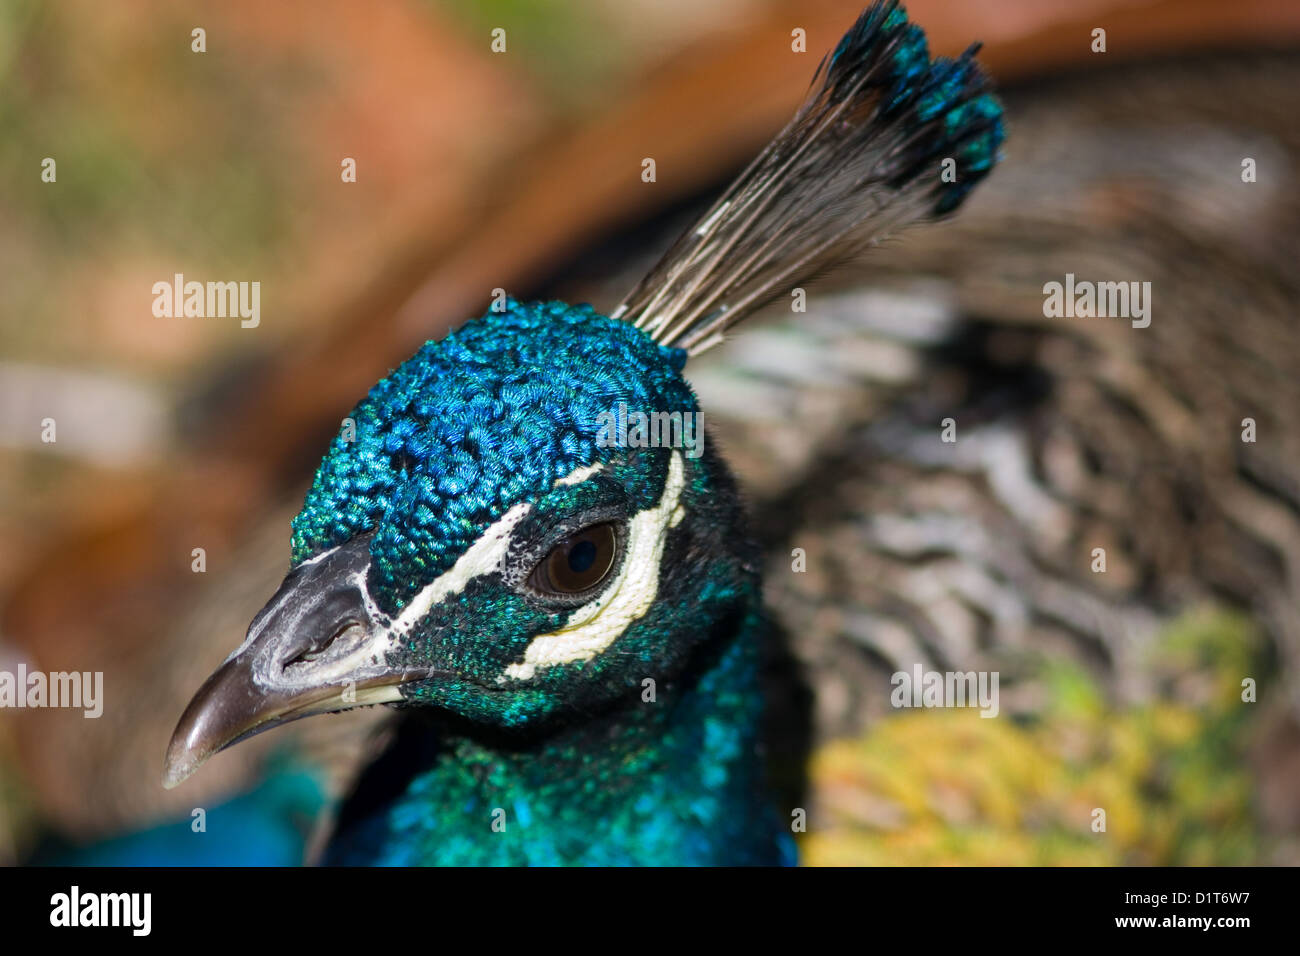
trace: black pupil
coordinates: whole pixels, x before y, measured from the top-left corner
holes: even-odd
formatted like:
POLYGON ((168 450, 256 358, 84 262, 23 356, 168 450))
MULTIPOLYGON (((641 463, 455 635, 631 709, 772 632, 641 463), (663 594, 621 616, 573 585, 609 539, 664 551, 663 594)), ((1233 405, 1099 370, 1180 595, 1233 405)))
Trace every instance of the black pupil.
POLYGON ((597 545, 590 540, 582 540, 573 546, 568 555, 568 563, 570 570, 576 573, 581 573, 589 570, 594 563, 598 552, 597 545))

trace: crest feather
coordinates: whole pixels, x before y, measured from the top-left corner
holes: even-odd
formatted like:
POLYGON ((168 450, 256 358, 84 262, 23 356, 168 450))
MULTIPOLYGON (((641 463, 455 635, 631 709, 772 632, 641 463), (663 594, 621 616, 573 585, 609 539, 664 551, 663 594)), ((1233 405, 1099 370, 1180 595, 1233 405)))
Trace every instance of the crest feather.
POLYGON ((990 91, 989 79, 974 58, 978 43, 957 59, 930 59, 924 31, 908 22, 904 8, 894 0, 879 0, 867 9, 815 72, 810 95, 793 118, 692 229, 686 233, 612 313, 648 333, 656 342, 697 354, 720 341, 724 331, 779 294, 909 224, 951 213, 996 163, 1003 138, 1002 107, 990 91), (945 158, 956 178, 942 176, 945 158))

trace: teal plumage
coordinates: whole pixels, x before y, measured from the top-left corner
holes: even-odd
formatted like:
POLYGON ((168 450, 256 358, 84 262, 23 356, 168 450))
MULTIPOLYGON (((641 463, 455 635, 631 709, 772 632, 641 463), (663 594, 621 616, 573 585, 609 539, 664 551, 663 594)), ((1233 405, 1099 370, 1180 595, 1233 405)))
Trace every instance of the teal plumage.
POLYGON ((760 737, 759 645, 765 628, 755 552, 733 480, 711 446, 696 458, 671 444, 607 442, 601 418, 619 406, 670 419, 700 412, 682 373, 687 361, 765 300, 895 227, 950 212, 991 168, 1002 140, 1001 111, 972 55, 930 62, 923 34, 894 2, 870 7, 819 70, 823 83, 784 132, 610 317, 587 306, 507 300, 438 343, 429 343, 375 387, 344 421, 293 524, 292 570, 236 651, 195 695, 167 752, 166 784, 175 786, 216 750, 287 720, 377 702, 409 711, 398 740, 362 777, 340 815, 327 862, 381 864, 774 864, 794 862, 788 807, 777 808, 767 788, 760 737))
POLYGON ((626 706, 552 736, 537 749, 482 742, 471 733, 458 737, 425 725, 415 730, 428 745, 416 755, 418 770, 397 798, 354 824, 345 820, 325 859, 330 864, 547 865, 682 865, 720 863, 767 865, 794 863, 793 839, 765 798, 756 735, 761 697, 755 675, 760 619, 755 615, 729 647, 708 649, 680 681, 659 689, 659 704, 644 703, 638 695, 626 706))
POLYGON ((30 862, 37 865, 110 867, 157 866, 295 866, 303 861, 315 823, 327 806, 323 783, 311 769, 277 758, 255 787, 215 806, 176 820, 164 821, 148 829, 124 834, 86 846, 49 842, 39 850, 30 862))

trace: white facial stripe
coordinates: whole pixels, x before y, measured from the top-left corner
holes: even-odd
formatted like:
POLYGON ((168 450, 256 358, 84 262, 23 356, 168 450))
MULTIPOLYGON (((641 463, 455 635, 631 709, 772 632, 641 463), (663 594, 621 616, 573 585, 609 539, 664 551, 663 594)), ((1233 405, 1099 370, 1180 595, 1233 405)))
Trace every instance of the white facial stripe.
POLYGON ((553 486, 553 490, 558 487, 575 485, 587 479, 604 469, 604 463, 598 462, 588 466, 579 467, 568 475, 556 480, 553 486))
POLYGON ((680 521, 685 511, 678 503, 684 484, 684 471, 680 452, 673 451, 664 490, 658 505, 638 513, 630 521, 626 556, 616 579, 600 597, 576 611, 561 630, 535 637, 526 649, 523 663, 509 665, 501 678, 531 679, 539 668, 592 658, 613 643, 631 624, 646 613, 657 597, 661 560, 668 530, 680 521))
POLYGON ((516 525, 531 509, 531 503, 519 503, 512 507, 481 536, 456 562, 453 566, 421 590, 396 620, 390 633, 394 640, 425 616, 433 606, 452 594, 460 593, 472 579, 498 570, 510 544, 510 535, 516 525))

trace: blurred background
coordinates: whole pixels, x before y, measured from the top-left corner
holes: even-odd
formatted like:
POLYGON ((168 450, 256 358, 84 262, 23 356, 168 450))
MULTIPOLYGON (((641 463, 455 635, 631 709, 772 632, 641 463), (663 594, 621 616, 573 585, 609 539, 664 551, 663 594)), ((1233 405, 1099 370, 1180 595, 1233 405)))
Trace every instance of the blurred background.
MULTIPOLYGON (((772 649, 772 757, 786 803, 808 808, 805 864, 1300 864, 1300 335, 1294 322, 1300 289, 1300 8, 1286 0, 974 0, 907 3, 937 53, 955 55, 977 38, 1009 110, 1007 158, 953 222, 907 234, 810 289, 806 315, 779 303, 689 370, 707 419, 749 494, 782 636, 772 649), (1152 282, 1152 324, 1044 317, 1042 285, 1065 276, 1152 282), (925 669, 999 671, 1002 712, 890 709, 890 674, 925 669), (944 416, 959 421, 959 443, 937 456, 933 435, 944 416), (792 549, 805 549, 807 572, 791 572, 792 549), (1240 440, 1245 417, 1257 422, 1257 441, 1240 440)), ((199 3, 0 1, 0 631, 0 669, 103 671, 104 716, 90 721, 77 710, 0 710, 0 863, 42 859, 246 794, 274 762, 309 754, 313 786, 282 796, 307 842, 318 840, 329 803, 385 728, 376 710, 300 722, 236 747, 173 793, 159 786, 165 741, 193 690, 233 648, 288 566, 288 528, 327 440, 368 387, 420 345, 486 309, 493 289, 612 306, 701 208, 792 114, 819 60, 857 16, 861 1, 423 0, 199 3), (186 279, 261 282, 261 323, 153 315, 153 285, 186 279), (656 182, 641 182, 642 158, 656 159, 656 182)))

